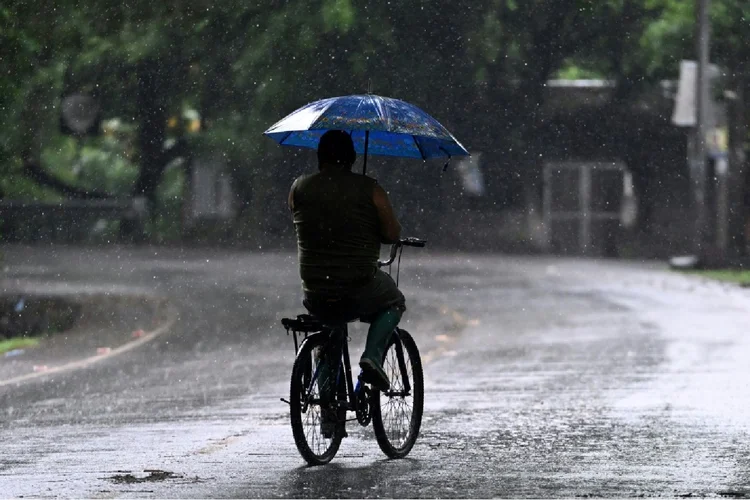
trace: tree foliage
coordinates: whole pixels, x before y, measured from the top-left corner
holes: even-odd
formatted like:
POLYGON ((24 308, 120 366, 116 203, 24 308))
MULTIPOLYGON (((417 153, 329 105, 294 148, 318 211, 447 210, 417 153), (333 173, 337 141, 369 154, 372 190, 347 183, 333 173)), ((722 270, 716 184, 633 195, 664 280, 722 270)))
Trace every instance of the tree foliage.
MULTIPOLYGON (((449 0, 417 0, 410 2, 355 2, 351 0, 267 0, 260 2, 163 1, 55 0, 44 2, 13 0, 0 7, 0 42, 4 71, 0 76, 0 107, 5 119, 0 146, 0 174, 6 196, 49 196, 49 192, 33 187, 24 173, 24 161, 32 158, 51 174, 81 189, 155 197, 170 161, 204 149, 224 152, 234 169, 244 199, 250 203, 275 182, 261 165, 279 159, 272 145, 260 133, 277 119, 308 101, 326 96, 370 91, 400 97, 424 107, 465 141, 469 147, 507 158, 506 172, 535 172, 523 166, 533 155, 533 140, 547 80, 561 74, 593 74, 617 82, 616 99, 626 100, 643 87, 676 75, 679 60, 693 56, 693 2, 674 0, 478 0, 468 3, 449 0), (115 136, 84 140, 84 162, 71 150, 74 139, 61 137, 57 128, 60 96, 69 91, 91 92, 101 101, 105 119, 117 119, 128 131, 117 136, 121 146, 112 147, 115 136), (201 133, 187 137, 167 123, 188 108, 197 109, 204 120, 201 133), (127 189, 110 177, 126 178, 127 189), (104 164, 121 165, 107 174, 104 164), (165 151, 165 143, 177 145, 165 151)), ((747 74, 750 7, 743 0, 713 0, 714 54, 718 63, 747 74)))

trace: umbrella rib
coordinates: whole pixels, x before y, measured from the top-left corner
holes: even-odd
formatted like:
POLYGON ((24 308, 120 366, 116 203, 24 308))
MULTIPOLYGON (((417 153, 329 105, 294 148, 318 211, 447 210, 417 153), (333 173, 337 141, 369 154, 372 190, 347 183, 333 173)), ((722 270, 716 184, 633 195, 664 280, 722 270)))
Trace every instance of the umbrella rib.
POLYGON ((412 138, 424 162, 425 160, 426 162, 426 158, 423 151, 421 147, 416 139, 416 136, 412 135, 412 138))

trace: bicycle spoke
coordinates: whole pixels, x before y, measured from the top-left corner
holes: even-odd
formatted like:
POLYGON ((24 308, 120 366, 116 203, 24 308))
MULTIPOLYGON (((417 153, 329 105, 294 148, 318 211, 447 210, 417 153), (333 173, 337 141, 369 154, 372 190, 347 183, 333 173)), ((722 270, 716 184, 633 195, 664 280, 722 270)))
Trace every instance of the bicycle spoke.
POLYGON ((377 441, 382 451, 391 458, 403 458, 411 451, 419 434, 423 409, 423 376, 418 350, 411 335, 406 330, 399 330, 399 334, 389 345, 383 360, 383 367, 390 380, 391 386, 390 390, 377 392, 377 405, 373 409, 373 424, 377 441))
MULTIPOLYGON (((382 419, 385 425, 385 429, 389 439, 397 447, 403 446, 409 437, 412 425, 413 407, 413 394, 405 395, 404 381, 397 355, 395 344, 388 350, 384 363, 384 368, 391 383, 390 396, 382 395, 381 406, 382 419), (402 395, 394 395, 399 393, 402 395)), ((403 351, 406 370, 406 377, 413 386, 413 372, 411 360, 408 353, 403 351)))
POLYGON ((297 447, 304 459, 311 465, 320 465, 330 462, 338 450, 342 438, 338 428, 332 429, 332 434, 328 435, 328 430, 332 427, 328 422, 329 413, 336 407, 335 398, 330 389, 336 385, 336 379, 327 371, 328 361, 322 355, 330 351, 330 344, 324 336, 318 335, 306 340, 301 346, 294 364, 292 380, 290 385, 292 430, 297 447))
MULTIPOLYGON (((332 439, 324 437, 321 432, 322 414, 323 410, 320 405, 321 400, 320 397, 322 391, 320 385, 320 381, 316 380, 310 388, 310 386, 304 387, 303 394, 299 395, 304 403, 307 399, 308 406, 303 418, 303 426, 306 440, 310 448, 314 453, 319 455, 324 453, 329 449, 332 439)), ((319 363, 314 352, 312 353, 311 366, 311 375, 314 375, 318 368, 319 363)))

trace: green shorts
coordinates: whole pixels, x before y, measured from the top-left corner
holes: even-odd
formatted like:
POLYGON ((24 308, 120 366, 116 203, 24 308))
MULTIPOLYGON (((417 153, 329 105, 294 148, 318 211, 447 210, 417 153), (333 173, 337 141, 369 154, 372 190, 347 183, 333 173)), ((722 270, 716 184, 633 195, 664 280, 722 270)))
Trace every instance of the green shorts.
POLYGON ((336 294, 317 294, 306 291, 303 303, 310 313, 324 320, 342 320, 346 321, 357 319, 368 322, 387 309, 394 308, 405 311, 405 298, 390 275, 379 269, 372 279, 366 284, 362 286, 342 291, 336 294))

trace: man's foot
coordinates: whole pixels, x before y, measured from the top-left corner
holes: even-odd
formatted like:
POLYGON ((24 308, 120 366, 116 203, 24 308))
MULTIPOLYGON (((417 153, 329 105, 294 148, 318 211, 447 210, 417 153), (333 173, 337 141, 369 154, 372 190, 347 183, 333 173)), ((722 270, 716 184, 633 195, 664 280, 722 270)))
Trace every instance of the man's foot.
POLYGON ((326 439, 330 439, 333 437, 335 430, 335 422, 328 421, 321 423, 321 435, 326 439))
POLYGON ((360 366, 362 370, 362 373, 359 378, 364 382, 372 385, 382 392, 386 391, 390 389, 390 383, 387 375, 380 364, 368 358, 363 357, 360 361, 360 366))
POLYGON ((343 412, 344 418, 337 417, 335 410, 323 410, 321 417, 321 435, 326 439, 332 439, 337 432, 343 437, 348 437, 345 427, 345 412, 343 412))
POLYGON ((323 409, 321 412, 321 433, 323 437, 327 439, 331 439, 334 435, 336 429, 337 421, 336 415, 334 410, 329 410, 323 409))

